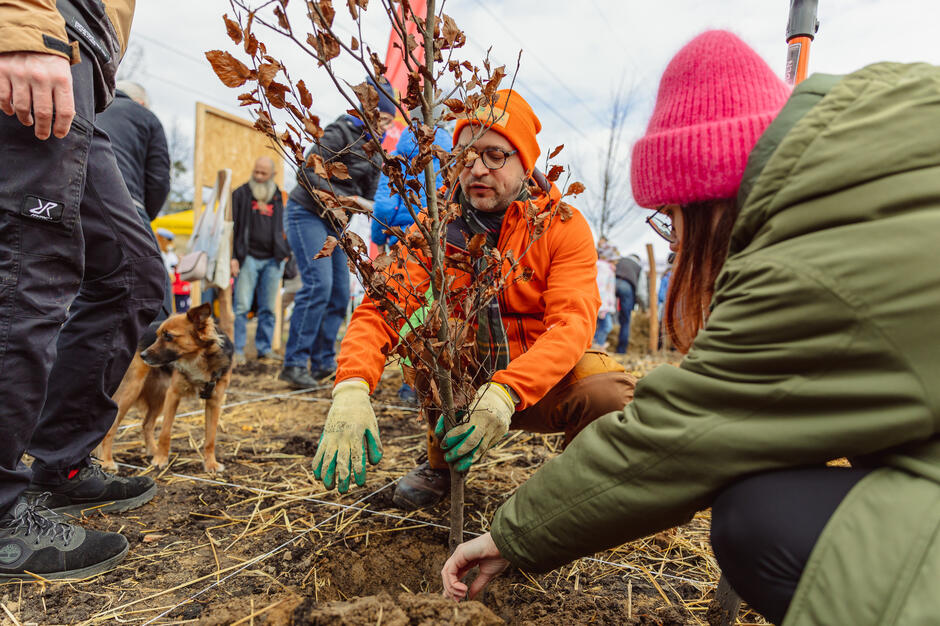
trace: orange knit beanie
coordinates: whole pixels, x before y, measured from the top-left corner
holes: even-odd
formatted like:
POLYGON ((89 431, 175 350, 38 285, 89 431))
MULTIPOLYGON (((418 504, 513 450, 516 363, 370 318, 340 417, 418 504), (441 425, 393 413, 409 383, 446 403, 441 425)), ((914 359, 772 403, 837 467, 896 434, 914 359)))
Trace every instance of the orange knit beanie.
POLYGON ((480 125, 491 129, 506 137, 517 150, 521 161, 527 172, 534 170, 540 151, 536 137, 541 128, 541 123, 528 103, 514 90, 501 90, 496 92, 497 99, 493 106, 483 106, 457 120, 453 136, 455 145, 463 128, 469 124, 480 125))

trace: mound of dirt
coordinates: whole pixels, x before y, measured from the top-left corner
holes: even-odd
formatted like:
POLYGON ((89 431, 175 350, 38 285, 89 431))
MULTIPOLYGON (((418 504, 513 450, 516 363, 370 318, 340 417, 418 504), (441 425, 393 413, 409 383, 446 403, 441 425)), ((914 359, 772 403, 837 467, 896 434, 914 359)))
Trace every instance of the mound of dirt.
POLYGON ((394 600, 387 592, 374 596, 359 597, 349 601, 339 601, 318 605, 309 599, 302 603, 294 610, 292 623, 297 626, 312 625, 374 626, 379 623, 385 626, 431 626, 439 624, 486 626, 506 623, 486 607, 478 602, 465 602, 457 604, 439 595, 427 593, 417 594, 400 593, 394 600))

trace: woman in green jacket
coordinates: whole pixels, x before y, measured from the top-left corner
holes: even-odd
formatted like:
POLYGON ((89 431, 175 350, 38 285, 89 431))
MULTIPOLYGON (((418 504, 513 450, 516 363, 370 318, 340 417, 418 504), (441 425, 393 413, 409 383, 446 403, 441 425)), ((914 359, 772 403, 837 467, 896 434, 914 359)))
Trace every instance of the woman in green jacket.
POLYGON ((638 383, 634 402, 587 427, 562 454, 545 465, 498 510, 489 533, 460 546, 442 570, 445 593, 456 599, 474 595, 510 563, 536 573, 687 521, 696 511, 712 506, 712 542, 720 565, 743 598, 775 623, 796 624, 928 624, 940 613, 940 307, 940 67, 878 63, 847 76, 813 75, 790 93, 756 54, 732 34, 715 30, 699 36, 676 55, 665 72, 647 134, 634 148, 632 182, 637 202, 656 211, 648 220, 677 253, 664 321, 675 345, 687 353, 679 367, 661 366, 638 383), (469 587, 459 579, 477 564, 481 572, 469 587), (827 467, 827 461, 850 458, 852 468, 827 467))

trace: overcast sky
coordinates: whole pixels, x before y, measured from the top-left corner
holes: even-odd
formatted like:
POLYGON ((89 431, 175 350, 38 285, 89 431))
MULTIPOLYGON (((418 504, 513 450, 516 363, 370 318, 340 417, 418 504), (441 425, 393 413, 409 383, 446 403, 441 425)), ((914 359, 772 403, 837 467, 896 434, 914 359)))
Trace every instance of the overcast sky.
MULTIPOLYGON (((602 153, 612 91, 622 81, 636 90, 624 144, 642 135, 654 101, 660 75, 673 54, 693 36, 711 27, 733 30, 782 75, 786 58, 785 31, 790 0, 580 0, 446 0, 444 9, 466 33, 469 42, 460 54, 478 62, 490 45, 495 62, 513 67, 520 49, 523 57, 515 86, 539 115, 544 128, 538 138, 544 153, 560 143, 567 146, 556 161, 570 165, 589 188, 597 175, 598 154, 602 153)), ((153 110, 168 129, 175 125, 190 138, 193 134, 196 100, 248 117, 248 112, 235 104, 238 91, 226 88, 216 78, 202 55, 208 49, 236 50, 223 28, 221 14, 233 12, 226 0, 140 0, 137 9, 130 40, 136 70, 132 78, 148 88, 153 110)), ((810 57, 810 71, 844 73, 881 60, 940 63, 940 4, 935 0, 819 0, 820 29, 810 57)), ((303 78, 314 95, 314 109, 325 119, 333 118, 347 108, 331 88, 326 76, 305 59, 275 44, 276 56, 283 58, 294 80, 303 78)), ((635 209, 613 241, 625 252, 641 252, 643 245, 657 239, 643 222, 646 212, 635 209)), ((363 27, 362 39, 384 58, 389 32, 379 0, 373 0, 363 27)), ((349 21, 343 0, 336 0, 338 20, 349 21)), ((346 73, 353 84, 361 81, 360 74, 350 67, 346 73)), ((657 254, 665 254, 665 247, 657 243, 657 254)))

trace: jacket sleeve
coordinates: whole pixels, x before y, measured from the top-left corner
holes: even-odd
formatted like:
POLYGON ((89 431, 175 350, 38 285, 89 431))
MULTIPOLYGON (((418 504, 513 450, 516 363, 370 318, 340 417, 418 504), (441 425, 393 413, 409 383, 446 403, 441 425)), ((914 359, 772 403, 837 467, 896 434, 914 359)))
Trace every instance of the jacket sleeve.
MULTIPOLYGON (((309 152, 318 154, 327 162, 336 159, 338 155, 348 144, 347 137, 341 125, 346 123, 341 120, 337 120, 326 127, 319 143, 312 144, 309 152)), ((298 185, 304 180, 308 181, 303 187, 325 190, 332 190, 329 181, 316 174, 313 168, 303 167, 297 174, 298 185)))
POLYGON ((155 219, 167 198, 170 188, 170 162, 166 137, 163 129, 158 120, 154 117, 150 126, 150 133, 145 166, 144 193, 145 210, 151 220, 155 219))
POLYGON ((395 212, 395 208, 397 197, 390 196, 389 179, 384 172, 379 175, 376 192, 374 198, 372 229, 372 241, 379 245, 384 245, 389 238, 384 232, 387 226, 391 226, 395 212))
MULTIPOLYGON (((355 377, 364 378, 373 392, 384 369, 387 352, 398 343, 400 327, 393 327, 386 320, 385 314, 366 295, 361 303, 355 310, 343 339, 337 361, 336 382, 355 377)), ((403 274, 394 264, 382 274, 392 300, 409 317, 418 309, 426 304, 425 295, 430 285, 429 276, 421 264, 409 258, 403 274)))
POLYGON ((543 320, 546 330, 525 353, 512 360, 507 368, 495 373, 491 380, 510 386, 520 398, 518 410, 534 405, 575 366, 591 343, 595 328, 600 299, 596 281, 597 273, 597 257, 588 223, 579 213, 569 221, 552 223, 545 236, 550 237, 550 263, 543 296, 544 304, 543 320))
POLYGON ((232 258, 238 260, 239 264, 243 264, 247 254, 246 244, 247 240, 246 235, 246 230, 248 226, 248 205, 250 204, 249 189, 244 185, 233 191, 232 198, 233 235, 232 258))
POLYGON ((639 382, 633 402, 622 411, 604 416, 587 427, 560 456, 549 461, 499 509, 492 524, 492 536, 504 557, 529 571, 545 571, 582 556, 591 554, 687 521, 696 511, 708 507, 718 491, 733 481, 756 472, 819 464, 835 458, 865 454, 931 436, 933 428, 923 389, 902 358, 860 310, 838 295, 838 286, 825 284, 825 276, 796 272, 778 262, 754 261, 724 272, 718 283, 711 318, 680 367, 661 366, 639 382))
POLYGON ((0 4, 0 53, 17 52, 33 52, 53 54, 70 60, 73 64, 79 62, 79 51, 77 45, 71 45, 66 32, 64 20, 57 10, 55 0, 11 0, 0 4))

